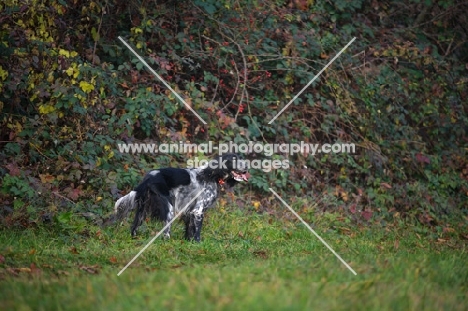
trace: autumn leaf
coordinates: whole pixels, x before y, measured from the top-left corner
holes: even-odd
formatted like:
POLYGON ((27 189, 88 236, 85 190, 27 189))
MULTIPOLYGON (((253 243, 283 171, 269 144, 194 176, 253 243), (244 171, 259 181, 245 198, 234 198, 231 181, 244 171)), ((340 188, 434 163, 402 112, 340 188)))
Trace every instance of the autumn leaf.
POLYGON ((71 199, 71 200, 75 200, 79 198, 82 194, 83 191, 79 188, 74 188, 73 184, 72 183, 71 187, 68 187, 64 189, 65 194, 66 192, 67 197, 71 199))
POLYGON ((79 84, 80 88, 84 91, 82 92, 89 93, 93 90, 94 90, 94 85, 90 83, 85 81, 81 81, 79 84))
POLYGON ((12 176, 19 176, 20 174, 20 170, 16 163, 8 163, 8 164, 4 166, 9 170, 9 175, 12 176))
POLYGON ((362 217, 366 220, 369 221, 371 219, 373 212, 371 211, 365 210, 367 211, 363 211, 362 213, 362 217))
POLYGON ((63 49, 60 49, 59 51, 59 55, 65 56, 65 57, 69 58, 70 56, 70 52, 63 49))
POLYGON ((335 192, 336 196, 337 196, 341 197, 344 202, 347 202, 349 198, 348 194, 342 187, 338 186, 336 186, 335 192))
POLYGON ((98 274, 99 272, 98 270, 99 266, 97 265, 93 265, 95 266, 80 266, 79 268, 82 270, 91 274, 98 274))
POLYGON ((74 69, 73 67, 70 67, 66 70, 64 71, 68 74, 67 75, 71 77, 72 75, 73 77, 74 69))
POLYGON ((323 52, 320 54, 320 58, 323 59, 328 59, 329 58, 329 54, 328 56, 325 52, 323 52))
POLYGON ((41 180, 41 182, 45 184, 46 183, 52 183, 55 179, 55 177, 49 174, 39 174, 39 176, 41 180))
POLYGON ((448 227, 444 227, 443 230, 444 233, 451 233, 455 232, 455 229, 448 227))
POLYGON ((266 251, 262 250, 255 250, 257 251, 253 251, 253 254, 257 257, 259 257, 263 259, 267 259, 268 257, 268 255, 266 251))
POLYGON ((259 201, 255 201, 254 200, 253 205, 256 211, 257 210, 258 210, 261 204, 259 201))
POLYGON ((390 184, 383 182, 380 184, 383 188, 390 189, 392 189, 392 186, 390 184))
POLYGON ((78 55, 79 54, 75 51, 70 51, 72 52, 62 49, 59 50, 59 55, 63 56, 67 58, 74 57, 78 55))
POLYGON ((68 196, 71 198, 69 199, 76 200, 82 193, 81 189, 75 188, 71 190, 68 194, 68 196))
POLYGON ((420 153, 417 153, 416 156, 416 160, 421 163, 425 163, 430 164, 430 159, 426 156, 420 153))
POLYGON ((6 268, 6 271, 15 276, 18 276, 19 274, 19 270, 16 268, 6 268))
POLYGON ((33 263, 30 264, 30 269, 31 273, 36 274, 38 274, 42 271, 33 263))

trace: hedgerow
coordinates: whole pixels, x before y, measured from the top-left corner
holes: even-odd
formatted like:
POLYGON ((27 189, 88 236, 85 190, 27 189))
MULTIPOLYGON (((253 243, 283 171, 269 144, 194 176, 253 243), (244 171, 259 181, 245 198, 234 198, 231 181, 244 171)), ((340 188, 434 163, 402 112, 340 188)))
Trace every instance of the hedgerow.
MULTIPOLYGON (((322 210, 344 210, 351 214, 361 211, 362 217, 388 218, 398 213, 429 223, 453 211, 466 213, 468 168, 467 152, 467 61, 466 4, 460 1, 427 2, 411 1, 389 1, 382 3, 366 1, 168 1, 27 1, 6 0, 0 6, 0 95, 1 159, 3 222, 8 226, 19 224, 26 225, 66 213, 92 213, 101 216, 109 212, 116 197, 134 187, 143 172, 154 167, 179 165, 194 154, 121 154, 116 145, 121 142, 194 142, 217 141, 285 143, 297 142, 322 143, 346 142, 356 144, 356 154, 274 155, 276 159, 292 161, 291 169, 267 173, 253 169, 250 183, 240 191, 247 193, 244 205, 261 202, 264 210, 274 209, 275 203, 267 189, 273 187, 295 202, 297 196, 305 198, 305 209, 310 208, 310 202, 319 200, 322 210), (208 124, 202 124, 117 38, 127 41, 186 101, 208 124), (355 36, 353 44, 272 124, 267 123, 355 36)), ((250 153, 249 158, 265 158, 250 153)))

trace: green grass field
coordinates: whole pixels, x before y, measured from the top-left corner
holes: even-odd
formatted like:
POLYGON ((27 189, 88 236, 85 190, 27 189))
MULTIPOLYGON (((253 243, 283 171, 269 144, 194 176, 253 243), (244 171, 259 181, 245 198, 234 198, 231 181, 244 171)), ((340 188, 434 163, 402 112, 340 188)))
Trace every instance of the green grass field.
POLYGON ((442 230, 440 234, 419 225, 397 222, 388 226, 357 225, 346 221, 334 214, 322 214, 306 221, 314 224, 314 229, 357 273, 356 277, 315 237, 296 219, 279 219, 268 215, 246 214, 232 208, 230 212, 220 208, 212 210, 207 215, 201 243, 190 243, 182 240, 182 224, 175 223, 172 240, 157 239, 120 277, 116 275, 155 234, 149 228, 162 228, 161 224, 155 223, 141 230, 138 239, 130 239, 127 225, 102 229, 88 225, 81 229, 60 230, 41 227, 22 231, 2 230, 0 240, 0 309, 5 310, 468 310, 468 268, 467 244, 456 229, 442 230))

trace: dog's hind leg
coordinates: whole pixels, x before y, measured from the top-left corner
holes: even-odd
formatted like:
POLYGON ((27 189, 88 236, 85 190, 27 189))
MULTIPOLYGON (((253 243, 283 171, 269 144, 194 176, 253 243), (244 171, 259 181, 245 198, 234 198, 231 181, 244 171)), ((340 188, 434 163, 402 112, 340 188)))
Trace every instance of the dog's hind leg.
POLYGON ((154 199, 154 195, 145 187, 143 189, 139 189, 135 197, 136 207, 136 211, 134 220, 131 229, 131 236, 135 238, 137 229, 142 225, 151 209, 152 200, 154 199))
POLYGON ((134 220, 131 230, 131 233, 132 237, 135 237, 137 228, 142 224, 146 217, 146 209, 140 206, 137 209, 134 220))

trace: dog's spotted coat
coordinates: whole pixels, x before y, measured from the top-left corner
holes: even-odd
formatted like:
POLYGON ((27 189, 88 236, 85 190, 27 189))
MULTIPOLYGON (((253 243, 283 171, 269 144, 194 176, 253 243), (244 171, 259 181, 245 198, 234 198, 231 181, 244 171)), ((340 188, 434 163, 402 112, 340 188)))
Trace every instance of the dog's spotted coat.
MULTIPOLYGON (((226 154, 211 161, 203 167, 189 169, 171 168, 156 169, 149 172, 135 189, 115 203, 115 211, 112 221, 120 220, 127 216, 131 210, 136 209, 135 218, 131 230, 132 237, 136 235, 136 231, 148 215, 155 219, 168 223, 203 189, 202 193, 188 207, 182 217, 185 224, 185 239, 199 241, 205 211, 214 204, 222 188, 231 188, 238 182, 247 181, 249 176, 245 163, 236 154, 226 154)), ((165 237, 170 238, 170 226, 164 233, 165 237)))

